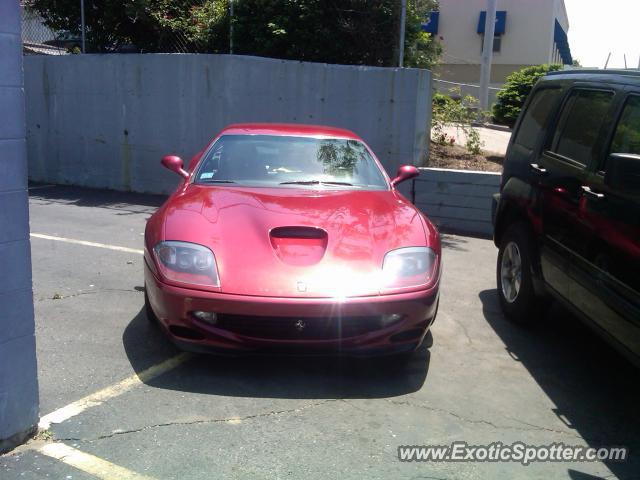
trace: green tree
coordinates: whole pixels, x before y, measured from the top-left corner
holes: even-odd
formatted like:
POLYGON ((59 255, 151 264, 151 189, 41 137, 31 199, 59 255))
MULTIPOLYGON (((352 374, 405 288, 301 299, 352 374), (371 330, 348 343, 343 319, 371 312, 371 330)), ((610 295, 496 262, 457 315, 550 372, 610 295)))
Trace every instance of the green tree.
POLYGON ((539 78, 551 71, 556 71, 561 69, 562 65, 550 65, 545 64, 541 65, 528 67, 515 72, 508 76, 503 88, 497 93, 497 101, 493 108, 493 118, 496 123, 507 125, 511 127, 514 125, 528 95, 539 78))
MULTIPOLYGON (((133 44, 143 51, 156 52, 190 51, 197 52, 209 51, 213 52, 224 51, 228 44, 228 28, 227 1, 161 0, 125 0, 118 2, 99 0, 85 0, 85 29, 88 51, 105 52, 116 46, 124 44, 133 44)), ((67 30, 79 36, 81 29, 79 0, 30 0, 26 7, 34 10, 42 16, 46 25, 57 31, 67 30)))
POLYGON ((442 47, 439 41, 430 34, 426 32, 422 31, 422 23, 427 19, 430 12, 438 10, 439 8, 438 0, 416 0, 408 2, 407 9, 407 16, 405 42, 405 66, 410 67, 432 69, 438 62, 442 52, 442 47))
MULTIPOLYGON (((234 0, 234 53, 298 60, 346 64, 389 66, 397 65, 400 0, 234 0)), ((125 0, 118 2, 99 0, 85 0, 86 36, 90 51, 104 52, 120 44, 134 44, 143 51, 182 51, 216 53, 229 53, 229 0, 125 0)), ((440 53, 439 43, 420 28, 428 12, 437 8, 437 0, 408 0, 405 45, 405 66, 427 68, 436 62, 440 53)), ((67 30, 80 34, 79 0, 31 0, 29 5, 43 17, 47 25, 55 30, 67 30)))
MULTIPOLYGON (((398 0, 343 0, 339 1, 313 0, 241 0, 236 3, 234 22, 234 42, 238 53, 299 60, 344 64, 356 64, 386 66, 397 66, 398 45, 397 34, 399 28, 400 12, 398 0)), ((437 8, 437 1, 414 0, 408 2, 405 44, 406 66, 429 67, 436 61, 440 51, 436 41, 425 32, 421 32, 421 22, 429 10, 437 8)))

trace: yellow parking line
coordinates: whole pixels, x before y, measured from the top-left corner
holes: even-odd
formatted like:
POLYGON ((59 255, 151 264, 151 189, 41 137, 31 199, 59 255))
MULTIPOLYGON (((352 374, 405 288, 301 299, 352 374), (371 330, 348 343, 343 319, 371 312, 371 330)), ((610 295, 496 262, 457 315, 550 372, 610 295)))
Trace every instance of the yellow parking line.
POLYGON ((118 396, 130 390, 134 387, 150 380, 178 366, 190 358, 191 354, 185 352, 166 360, 143 371, 138 374, 134 374, 111 386, 105 388, 67 405, 40 418, 39 427, 42 431, 49 428, 51 424, 60 423, 68 419, 81 413, 87 409, 101 404, 105 401, 118 396))
POLYGON ((35 238, 58 241, 73 244, 96 247, 100 248, 131 253, 142 254, 145 252, 140 249, 136 249, 125 247, 94 242, 87 241, 49 235, 36 233, 31 233, 30 236, 35 238))
POLYGON ((112 480, 124 480, 128 479, 143 480, 152 480, 152 477, 142 475, 99 458, 83 452, 62 443, 50 443, 40 448, 39 452, 98 478, 112 480))

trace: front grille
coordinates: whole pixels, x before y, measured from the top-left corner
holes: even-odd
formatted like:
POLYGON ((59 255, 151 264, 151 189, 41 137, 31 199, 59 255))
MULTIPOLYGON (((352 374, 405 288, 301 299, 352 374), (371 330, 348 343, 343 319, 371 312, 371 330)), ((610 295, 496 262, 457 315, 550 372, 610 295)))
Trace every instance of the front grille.
POLYGON ((381 328, 381 316, 321 317, 285 317, 251 316, 227 314, 219 314, 216 327, 239 335, 263 339, 300 340, 326 340, 353 337, 371 332, 381 328))

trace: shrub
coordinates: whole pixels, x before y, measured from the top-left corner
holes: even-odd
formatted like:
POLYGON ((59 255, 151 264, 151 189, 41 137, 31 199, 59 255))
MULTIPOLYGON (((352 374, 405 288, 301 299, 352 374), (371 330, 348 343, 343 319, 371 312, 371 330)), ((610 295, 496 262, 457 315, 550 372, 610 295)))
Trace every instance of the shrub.
POLYGON ((468 152, 476 155, 481 154, 481 147, 484 146, 484 142, 481 141, 480 135, 478 130, 472 127, 467 130, 467 138, 465 146, 468 152))
MULTIPOLYGON (((463 132, 467 138, 465 146, 470 153, 479 154, 483 145, 478 131, 472 125, 478 115, 477 108, 478 100, 471 96, 466 96, 460 99, 455 99, 450 96, 438 92, 434 92, 432 99, 432 116, 431 133, 433 141, 441 145, 454 145, 455 138, 447 134, 444 130, 446 126, 454 126, 463 132)), ((459 89, 455 89, 451 92, 458 97, 461 97, 459 89)))
POLYGON ((542 65, 527 67, 511 74, 507 78, 503 88, 497 93, 497 102, 493 107, 493 121, 499 124, 503 124, 513 127, 525 101, 532 88, 539 78, 551 71, 556 71, 561 69, 561 65, 550 65, 544 64, 542 65))

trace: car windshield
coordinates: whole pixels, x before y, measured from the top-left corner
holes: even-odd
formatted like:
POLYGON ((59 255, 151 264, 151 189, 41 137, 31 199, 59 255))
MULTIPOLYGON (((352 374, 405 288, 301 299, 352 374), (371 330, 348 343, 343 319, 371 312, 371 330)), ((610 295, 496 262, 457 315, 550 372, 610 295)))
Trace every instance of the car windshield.
POLYGON ((316 187, 331 188, 350 188, 383 190, 388 188, 385 178, 364 144, 360 141, 347 139, 265 135, 223 135, 216 142, 201 162, 195 177, 195 184, 236 184, 248 186, 316 187))

